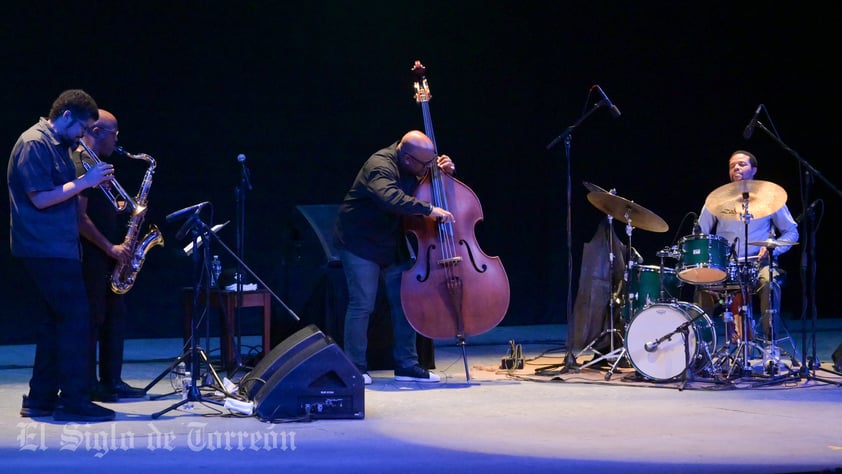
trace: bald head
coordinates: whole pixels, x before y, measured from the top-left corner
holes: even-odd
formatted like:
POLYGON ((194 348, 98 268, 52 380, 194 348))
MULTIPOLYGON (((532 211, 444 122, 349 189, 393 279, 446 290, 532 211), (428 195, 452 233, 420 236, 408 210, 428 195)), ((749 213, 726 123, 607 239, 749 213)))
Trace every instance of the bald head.
POLYGON ((118 138, 119 129, 116 117, 111 113, 104 109, 98 109, 99 117, 83 138, 86 144, 100 157, 106 157, 111 156, 115 149, 118 138))
POLYGON ((413 130, 406 133, 402 138, 399 144, 399 151, 410 154, 423 161, 428 161, 436 157, 435 148, 431 139, 422 132, 417 130, 413 130))
POLYGON ((106 110, 102 108, 98 109, 99 113, 99 117, 93 126, 107 129, 114 130, 118 129, 117 119, 113 114, 106 110))

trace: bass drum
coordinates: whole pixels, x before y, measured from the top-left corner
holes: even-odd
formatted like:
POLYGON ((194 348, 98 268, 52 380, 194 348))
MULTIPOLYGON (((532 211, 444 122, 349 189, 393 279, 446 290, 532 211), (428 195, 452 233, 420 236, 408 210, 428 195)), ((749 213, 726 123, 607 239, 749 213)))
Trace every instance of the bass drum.
POLYGON ((646 345, 651 345, 661 338, 674 331, 684 324, 688 324, 688 340, 687 347, 691 370, 700 370, 710 360, 710 356, 716 346, 716 336, 713 324, 707 314, 697 306, 689 303, 680 302, 673 304, 654 304, 647 307, 633 318, 628 327, 625 341, 627 354, 633 366, 646 378, 657 381, 666 381, 680 376, 687 367, 684 341, 680 330, 647 352, 646 345))

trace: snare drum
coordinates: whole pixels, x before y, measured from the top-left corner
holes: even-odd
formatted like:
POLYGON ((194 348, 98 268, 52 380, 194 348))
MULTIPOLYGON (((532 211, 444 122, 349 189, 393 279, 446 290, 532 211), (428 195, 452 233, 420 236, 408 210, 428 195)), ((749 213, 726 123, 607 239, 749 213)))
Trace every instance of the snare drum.
POLYGON ((679 242, 680 252, 680 258, 676 270, 679 279, 688 283, 701 285, 717 283, 727 279, 727 264, 729 252, 728 240, 718 235, 699 235, 684 236, 679 242))
POLYGON ((726 269, 726 278, 721 282, 709 285, 703 285, 704 289, 715 291, 732 290, 737 290, 743 287, 751 289, 756 288, 758 283, 760 262, 756 257, 749 257, 748 261, 729 259, 726 269))
POLYGON ((712 321, 698 306, 688 303, 679 302, 674 304, 654 304, 647 307, 636 316, 628 326, 625 343, 628 356, 633 366, 644 376, 653 380, 669 380, 680 376, 688 367, 682 331, 678 331, 669 338, 652 347, 657 340, 678 329, 681 325, 692 321, 688 326, 687 354, 689 354, 689 368, 694 371, 701 371, 710 360, 711 354, 716 345, 716 334, 712 321), (651 345, 650 350, 646 350, 647 344, 651 345))
MULTIPOLYGON (((662 301, 660 297, 660 291, 661 267, 653 265, 636 265, 630 275, 629 288, 629 299, 632 305, 633 314, 655 302, 662 301)), ((676 299, 679 295, 679 282, 673 269, 669 268, 663 268, 664 300, 676 299)))

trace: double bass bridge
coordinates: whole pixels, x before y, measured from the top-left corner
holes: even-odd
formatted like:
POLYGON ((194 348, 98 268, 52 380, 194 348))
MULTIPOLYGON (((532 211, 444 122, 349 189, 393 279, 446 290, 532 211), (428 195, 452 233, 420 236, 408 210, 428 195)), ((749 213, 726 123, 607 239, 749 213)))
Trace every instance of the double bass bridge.
POLYGON ((439 266, 447 266, 452 267, 462 262, 462 257, 460 256, 455 256, 453 257, 452 257, 441 259, 437 262, 439 266))

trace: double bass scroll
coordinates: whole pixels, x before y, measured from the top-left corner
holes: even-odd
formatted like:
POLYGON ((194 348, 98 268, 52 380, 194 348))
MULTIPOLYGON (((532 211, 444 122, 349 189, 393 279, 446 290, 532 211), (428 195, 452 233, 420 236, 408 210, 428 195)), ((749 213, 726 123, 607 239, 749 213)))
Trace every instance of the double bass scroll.
MULTIPOLYGON (((483 217, 480 201, 470 188, 454 177, 442 172, 438 166, 432 166, 415 191, 416 198, 447 210, 455 216, 455 222, 443 223, 426 216, 409 216, 402 221, 406 232, 415 236, 418 244, 417 257, 413 266, 402 275, 401 300, 407 319, 417 332, 432 339, 456 338, 460 340, 489 331, 498 325, 508 310, 510 294, 508 279, 500 259, 486 254, 477 243, 474 230, 483 217)), ((426 135, 431 139, 438 155, 429 108, 430 93, 424 67, 417 60, 412 70, 419 77, 414 85, 416 93, 415 97, 422 109, 426 135)))

